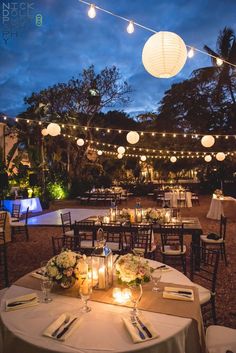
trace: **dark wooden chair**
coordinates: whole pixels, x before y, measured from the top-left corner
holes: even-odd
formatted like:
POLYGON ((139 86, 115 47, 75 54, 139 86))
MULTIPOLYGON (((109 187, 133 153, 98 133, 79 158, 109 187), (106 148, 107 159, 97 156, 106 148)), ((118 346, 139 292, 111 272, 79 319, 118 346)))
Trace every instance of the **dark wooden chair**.
POLYGON ((74 234, 74 232, 71 219, 71 213, 69 212, 65 212, 67 213, 61 214, 61 218, 62 226, 63 235, 73 236, 74 234))
POLYGON ((7 244, 0 244, 0 277, 2 278, 1 282, 3 282, 5 287, 8 287, 9 285, 8 269, 7 254, 7 244))
POLYGON ((19 221, 20 217, 20 212, 21 206, 22 205, 13 203, 12 207, 11 218, 11 222, 19 221))
POLYGON ((77 246, 80 250, 80 251, 85 253, 89 255, 94 247, 96 232, 95 225, 95 221, 91 221, 87 220, 88 221, 75 221, 74 228, 74 237, 76 238, 77 246))
POLYGON ((52 244, 53 254, 54 256, 60 253, 64 250, 69 249, 67 250, 78 251, 79 248, 75 238, 74 236, 53 236, 52 239, 52 244))
POLYGON ((161 245, 160 252, 161 250, 162 258, 163 262, 166 263, 167 258, 174 260, 174 261, 180 259, 181 259, 182 267, 184 274, 186 274, 186 247, 183 242, 183 224, 179 225, 162 224, 161 226, 160 224, 161 245))
POLYGON ((133 223, 132 225, 131 223, 130 231, 131 235, 130 240, 131 245, 130 247, 133 252, 139 254, 137 253, 143 254, 144 257, 152 259, 155 259, 156 251, 156 244, 154 244, 153 238, 153 234, 152 225, 137 224, 133 223))
POLYGON ((14 240, 16 234, 24 234, 26 238, 27 242, 29 240, 28 223, 29 208, 28 206, 26 213, 22 216, 24 217, 21 221, 11 222, 11 232, 12 240, 14 240))
POLYGON ((228 265, 226 251, 225 245, 226 237, 227 218, 223 216, 222 215, 220 221, 219 234, 217 234, 221 237, 217 240, 212 239, 208 239, 206 234, 202 234, 200 237, 201 241, 201 245, 204 247, 212 248, 216 249, 218 248, 219 249, 221 254, 221 258, 224 259, 226 267, 228 265))
POLYGON ((207 319, 209 312, 208 307, 210 303, 211 307, 211 312, 214 324, 217 322, 215 305, 216 289, 217 274, 218 270, 219 258, 220 252, 216 250, 208 249, 205 247, 200 247, 192 243, 191 248, 191 266, 190 275, 192 282, 197 278, 201 281, 201 285, 196 284, 199 292, 199 298, 201 306, 203 309, 203 315, 205 315, 205 319, 207 319), (200 267, 196 269, 197 259, 199 264, 200 262, 200 267), (198 258, 200 253, 200 259, 198 258))
POLYGON ((4 241, 2 242, 5 243, 5 232, 6 222, 7 216, 7 212, 3 211, 3 213, 1 210, 0 215, 0 240, 4 241))
POLYGON ((113 222, 109 222, 111 223, 102 223, 101 226, 104 232, 104 237, 106 241, 106 246, 110 249, 111 249, 114 254, 119 254, 123 253, 123 244, 124 234, 122 225, 119 223, 113 222))

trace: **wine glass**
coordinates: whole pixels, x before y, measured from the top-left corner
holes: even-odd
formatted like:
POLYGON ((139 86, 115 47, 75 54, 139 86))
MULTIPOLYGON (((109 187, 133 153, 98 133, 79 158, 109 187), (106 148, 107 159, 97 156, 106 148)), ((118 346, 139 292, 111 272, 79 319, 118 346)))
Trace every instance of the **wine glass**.
POLYGON ((53 283, 50 278, 46 278, 41 281, 41 289, 43 293, 43 296, 42 300, 44 303, 48 303, 52 301, 52 297, 51 299, 50 294, 52 287, 53 283))
POLYGON ((162 274, 162 273, 161 269, 157 269, 155 270, 151 273, 151 277, 153 284, 152 292, 153 291, 160 291, 160 287, 159 289, 158 284, 161 278, 162 274))
POLYGON ((92 281, 87 279, 85 279, 81 284, 79 290, 80 296, 82 300, 84 305, 81 310, 82 310, 82 312, 86 313, 90 311, 92 310, 90 309, 92 308, 88 307, 87 303, 89 299, 92 292, 92 281))
POLYGON ((133 308, 131 313, 133 316, 137 316, 138 314, 138 304, 140 301, 143 293, 142 286, 141 284, 137 285, 138 284, 131 284, 133 285, 129 285, 129 287, 131 291, 132 296, 131 297, 131 301, 133 304, 133 308))

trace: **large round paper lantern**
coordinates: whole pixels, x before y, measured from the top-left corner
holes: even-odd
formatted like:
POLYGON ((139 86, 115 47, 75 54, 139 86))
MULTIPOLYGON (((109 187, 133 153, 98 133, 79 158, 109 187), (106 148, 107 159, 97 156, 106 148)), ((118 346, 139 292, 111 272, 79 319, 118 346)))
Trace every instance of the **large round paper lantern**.
POLYGON ((142 56, 142 61, 145 68, 152 76, 159 78, 169 78, 175 76, 183 67, 186 61, 187 57, 187 51, 186 46, 184 42, 181 37, 176 34, 172 32, 160 31, 149 38, 145 44, 143 49, 142 56))
POLYGON ((81 147, 82 146, 83 146, 85 142, 84 139, 80 138, 77 140, 77 145, 81 147))
POLYGON ((47 136, 48 134, 48 130, 45 128, 41 130, 41 133, 43 136, 47 136))
POLYGON ((204 159, 206 162, 210 162, 212 160, 212 156, 210 155, 206 155, 204 158, 204 159))
POLYGON ((143 155, 140 157, 141 161, 144 161, 142 162, 146 161, 146 157, 147 156, 143 155))
POLYGON ((129 143, 132 144, 136 144, 139 140, 140 138, 138 132, 134 131, 130 131, 129 134, 128 132, 126 138, 129 143))
POLYGON ((218 152, 216 155, 216 159, 219 161, 223 161, 225 158, 226 157, 224 153, 222 152, 218 152))
POLYGON ((174 163, 178 160, 177 159, 175 156, 172 156, 170 159, 171 162, 174 163))
POLYGON ((201 143, 204 147, 209 148, 213 146, 215 142, 215 138, 211 135, 206 135, 202 137, 201 142, 201 143))
POLYGON ((123 158, 123 154, 118 153, 117 157, 118 159, 122 159, 123 158))
POLYGON ((61 129, 59 125, 55 123, 50 123, 47 127, 48 134, 52 136, 56 136, 60 134, 61 133, 61 129))
POLYGON ((98 150, 97 153, 100 157, 103 153, 101 150, 98 150))
POLYGON ((119 146, 117 149, 118 154, 124 154, 125 152, 125 148, 123 146, 119 146))

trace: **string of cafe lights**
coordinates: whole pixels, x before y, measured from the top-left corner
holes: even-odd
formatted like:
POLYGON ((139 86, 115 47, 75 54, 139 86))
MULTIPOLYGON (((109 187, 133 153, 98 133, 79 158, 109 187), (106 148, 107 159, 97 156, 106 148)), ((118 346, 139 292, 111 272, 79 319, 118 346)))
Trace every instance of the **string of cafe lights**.
MULTIPOLYGON (((135 31, 135 26, 141 28, 155 34, 159 32, 151 28, 141 24, 133 20, 117 14, 106 9, 96 5, 88 2, 84 0, 79 0, 77 1, 83 4, 84 4, 89 7, 88 12, 88 16, 92 19, 96 17, 96 10, 98 10, 107 14, 114 17, 124 21, 128 23, 127 30, 128 33, 131 34, 135 31)), ((236 68, 236 64, 234 64, 218 56, 216 56, 200 49, 199 49, 192 45, 187 45, 186 43, 186 46, 189 50, 187 55, 189 59, 193 57, 195 52, 199 52, 200 53, 208 56, 214 59, 215 59, 217 66, 222 66, 223 64, 227 64, 234 68, 236 68)))
MULTIPOLYGON (((122 134, 131 132, 131 130, 129 129, 124 129, 108 127, 92 126, 88 126, 76 124, 64 123, 56 123, 62 129, 69 128, 75 130, 79 129, 86 133, 87 131, 92 130, 96 132, 114 133, 122 134)), ((165 138, 166 137, 170 137, 175 138, 180 137, 196 139, 203 137, 210 133, 200 133, 166 132, 154 131, 132 130, 141 136, 147 135, 153 137, 157 137, 157 136, 165 138)), ((5 121, 14 119, 17 122, 23 121, 29 124, 37 124, 43 127, 51 122, 41 121, 35 120, 16 117, 17 118, 10 118, 5 115, 3 117, 4 122, 5 121)), ((211 137, 212 136, 217 139, 219 138, 223 138, 227 140, 231 138, 236 139, 236 134, 219 134, 211 133, 211 137)))

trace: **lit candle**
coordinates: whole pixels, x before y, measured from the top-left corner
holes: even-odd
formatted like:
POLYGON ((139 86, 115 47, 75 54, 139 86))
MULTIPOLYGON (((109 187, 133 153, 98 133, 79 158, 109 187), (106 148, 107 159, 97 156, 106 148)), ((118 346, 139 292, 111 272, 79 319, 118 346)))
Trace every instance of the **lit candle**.
POLYGON ((105 266, 103 266, 99 268, 98 273, 98 279, 99 287, 100 289, 104 289, 105 287, 105 266))

